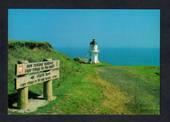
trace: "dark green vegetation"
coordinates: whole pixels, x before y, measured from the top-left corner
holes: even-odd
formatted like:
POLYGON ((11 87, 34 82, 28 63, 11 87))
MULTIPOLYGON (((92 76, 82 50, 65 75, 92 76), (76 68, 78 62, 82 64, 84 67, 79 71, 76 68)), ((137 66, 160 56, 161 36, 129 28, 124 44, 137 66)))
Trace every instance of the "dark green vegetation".
MULTIPOLYGON (((14 88, 15 69, 15 65, 18 60, 27 60, 31 62, 41 61, 45 58, 52 58, 59 59, 61 64, 60 71, 60 79, 53 81, 53 94, 58 98, 45 106, 40 108, 35 112, 28 114, 132 114, 130 115, 139 114, 160 114, 160 68, 155 66, 113 66, 109 64, 105 63, 101 63, 96 65, 88 64, 81 64, 77 62, 65 55, 53 49, 50 44, 43 42, 42 43, 32 42, 10 41, 9 45, 9 49, 8 76, 8 92, 9 96, 17 92, 14 88)), ((29 91, 33 94, 42 95, 42 84, 37 84, 39 85, 29 86, 29 91)))

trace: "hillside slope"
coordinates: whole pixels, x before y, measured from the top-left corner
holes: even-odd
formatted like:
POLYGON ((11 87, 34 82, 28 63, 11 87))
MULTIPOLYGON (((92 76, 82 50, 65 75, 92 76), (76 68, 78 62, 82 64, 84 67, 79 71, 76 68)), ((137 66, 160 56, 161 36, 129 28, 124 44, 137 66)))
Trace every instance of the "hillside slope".
MULTIPOLYGON (((15 41, 9 41, 8 70, 8 85, 9 103, 11 102, 10 95, 16 93, 16 91, 14 88, 15 69, 15 65, 18 60, 27 60, 31 62, 37 61, 41 61, 46 58, 54 58, 60 60, 60 75, 61 73, 60 79, 53 81, 53 93, 57 98, 44 107, 40 108, 35 112, 29 114, 159 114, 160 107, 159 104, 160 104, 159 99, 160 99, 159 92, 160 90, 159 67, 151 66, 113 66, 107 63, 103 63, 95 65, 87 64, 81 64, 77 62, 65 55, 53 49, 49 43, 43 42, 37 42, 15 41)), ((42 93, 42 84, 37 84, 29 87, 29 91, 34 94, 41 95, 42 93)))

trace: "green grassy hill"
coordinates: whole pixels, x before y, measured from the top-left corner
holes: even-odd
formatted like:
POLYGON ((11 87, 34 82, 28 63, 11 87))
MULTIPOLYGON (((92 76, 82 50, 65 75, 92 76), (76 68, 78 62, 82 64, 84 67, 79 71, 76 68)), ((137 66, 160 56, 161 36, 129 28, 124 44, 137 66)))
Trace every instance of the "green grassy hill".
MULTIPOLYGON (((160 114, 160 68, 155 66, 113 66, 109 64, 105 63, 101 63, 96 65, 88 64, 81 64, 77 62, 60 52, 54 50, 50 44, 45 42, 37 42, 15 41, 9 41, 8 70, 8 92, 9 96, 17 92, 14 88, 15 66, 18 60, 27 60, 31 62, 40 61, 46 58, 54 58, 60 60, 60 79, 53 81, 53 93, 57 98, 45 106, 40 108, 36 111, 28 114, 133 114, 160 114)), ((42 84, 37 84, 29 87, 29 91, 36 94, 41 95, 42 93, 42 84)))

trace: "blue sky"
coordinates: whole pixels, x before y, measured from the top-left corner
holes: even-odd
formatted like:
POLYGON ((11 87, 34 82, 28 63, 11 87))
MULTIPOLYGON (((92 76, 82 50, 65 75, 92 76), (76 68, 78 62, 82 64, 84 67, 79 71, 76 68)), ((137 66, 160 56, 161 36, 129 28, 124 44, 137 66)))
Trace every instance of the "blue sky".
POLYGON ((100 47, 116 47, 120 48, 128 47, 133 48, 131 47, 138 48, 159 48, 160 44, 160 9, 9 9, 8 12, 9 19, 8 22, 8 38, 14 40, 23 40, 44 41, 48 41, 56 47, 87 47, 92 39, 95 38, 98 43, 100 47))

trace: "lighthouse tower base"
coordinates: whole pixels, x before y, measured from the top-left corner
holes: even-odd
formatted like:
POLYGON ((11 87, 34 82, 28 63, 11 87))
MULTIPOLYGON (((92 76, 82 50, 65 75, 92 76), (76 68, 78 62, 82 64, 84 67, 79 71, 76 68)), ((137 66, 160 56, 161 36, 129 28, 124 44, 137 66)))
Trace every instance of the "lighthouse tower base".
POLYGON ((92 55, 92 56, 89 62, 92 64, 95 64, 100 63, 98 59, 98 55, 92 55))

